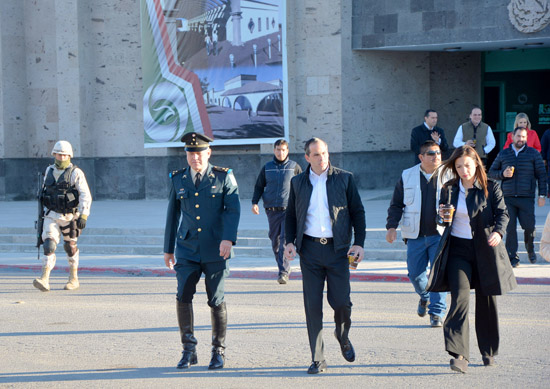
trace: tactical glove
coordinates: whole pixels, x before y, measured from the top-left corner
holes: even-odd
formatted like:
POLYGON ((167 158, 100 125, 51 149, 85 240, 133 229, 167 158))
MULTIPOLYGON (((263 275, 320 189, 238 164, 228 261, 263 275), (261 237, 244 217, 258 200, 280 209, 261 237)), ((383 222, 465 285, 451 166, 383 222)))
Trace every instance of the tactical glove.
POLYGON ((82 218, 84 217, 79 217, 76 223, 77 223, 77 228, 81 230, 85 228, 86 226, 86 219, 82 218))

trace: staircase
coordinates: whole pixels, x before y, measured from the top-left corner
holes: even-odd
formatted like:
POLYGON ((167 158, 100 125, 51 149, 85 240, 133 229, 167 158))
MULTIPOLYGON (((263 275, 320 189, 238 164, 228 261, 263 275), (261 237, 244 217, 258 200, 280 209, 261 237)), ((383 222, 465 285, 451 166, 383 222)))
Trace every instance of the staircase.
MULTIPOLYGON (((87 254, 163 256, 163 239, 164 229, 155 228, 151 229, 135 228, 86 228, 78 243, 79 248, 87 254)), ((386 229, 367 229, 365 245, 365 260, 391 260, 406 261, 406 247, 402 240, 398 238, 392 245, 385 241, 386 229)), ((267 237, 267 230, 255 229, 239 231, 237 244, 234 248, 235 257, 258 258, 273 258, 273 254, 270 241, 267 237)), ((33 228, 18 228, 0 227, 0 252, 16 252, 20 253, 35 252, 36 233, 33 228)), ((519 254, 522 262, 528 261, 523 241, 519 241, 519 254)), ((539 232, 535 242, 535 252, 539 251, 541 228, 537 228, 539 232)), ((522 238, 523 232, 518 230, 518 237, 522 238)))

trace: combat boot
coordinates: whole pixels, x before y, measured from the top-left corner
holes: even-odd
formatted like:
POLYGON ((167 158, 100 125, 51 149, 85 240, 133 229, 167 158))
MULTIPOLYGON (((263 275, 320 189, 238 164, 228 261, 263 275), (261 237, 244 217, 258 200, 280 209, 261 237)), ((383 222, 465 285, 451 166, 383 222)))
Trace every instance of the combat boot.
POLYGON ((225 355, 225 341, 227 325, 227 314, 225 301, 218 306, 211 308, 212 334, 212 355, 210 363, 208 367, 209 370, 220 369, 224 367, 225 355))
POLYGON ((177 366, 178 369, 185 369, 190 367, 190 366, 198 363, 196 348, 197 341, 194 335, 194 316, 192 303, 184 303, 177 300, 177 315, 183 349, 182 357, 177 366))
POLYGON ((51 270, 52 269, 45 265, 42 268, 42 273, 41 277, 34 280, 33 282, 33 286, 38 289, 44 292, 50 291, 49 278, 51 270))
POLYGON ((67 283, 64 287, 65 290, 74 290, 79 288, 79 282, 77 274, 77 265, 73 263, 69 263, 69 279, 67 283))

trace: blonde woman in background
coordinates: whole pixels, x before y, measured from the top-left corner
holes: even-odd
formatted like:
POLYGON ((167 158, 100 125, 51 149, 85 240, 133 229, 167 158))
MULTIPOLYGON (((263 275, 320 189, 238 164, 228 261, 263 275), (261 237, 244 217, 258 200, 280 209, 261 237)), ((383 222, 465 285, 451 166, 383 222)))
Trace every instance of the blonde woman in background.
MULTIPOLYGON (((527 146, 534 148, 540 153, 542 148, 537 132, 531 129, 531 124, 528 115, 524 113, 517 113, 514 124, 513 129, 515 129, 519 127, 527 129, 527 146)), ((513 141, 513 131, 508 133, 506 142, 503 148, 504 149, 508 148, 513 141)))

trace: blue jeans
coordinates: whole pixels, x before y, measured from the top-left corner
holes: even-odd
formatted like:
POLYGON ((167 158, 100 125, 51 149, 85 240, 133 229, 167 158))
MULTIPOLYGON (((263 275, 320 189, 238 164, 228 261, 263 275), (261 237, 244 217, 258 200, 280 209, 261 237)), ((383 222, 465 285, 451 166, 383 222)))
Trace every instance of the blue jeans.
POLYGON ((446 292, 441 293, 431 292, 426 292, 425 289, 427 285, 428 277, 427 275, 428 267, 433 264, 440 239, 439 235, 424 237, 420 237, 416 239, 407 239, 407 262, 408 276, 416 292, 423 301, 430 300, 428 308, 428 313, 442 317, 444 317, 446 309, 446 292))
POLYGON ((272 243, 272 248, 278 267, 279 275, 283 274, 290 275, 290 262, 284 256, 285 226, 285 211, 276 211, 265 209, 269 225, 269 237, 272 243))

